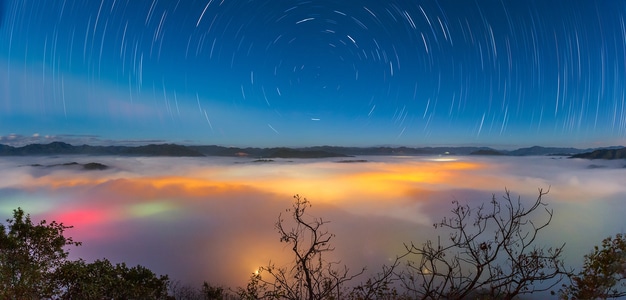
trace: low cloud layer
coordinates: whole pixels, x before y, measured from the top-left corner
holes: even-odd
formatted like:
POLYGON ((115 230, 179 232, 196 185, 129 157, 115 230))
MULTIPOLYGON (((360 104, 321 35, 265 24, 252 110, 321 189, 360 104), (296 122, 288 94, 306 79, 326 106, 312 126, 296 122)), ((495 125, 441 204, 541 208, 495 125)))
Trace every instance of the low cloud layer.
POLYGON ((437 235, 432 224, 448 214, 453 200, 471 204, 478 204, 503 195, 505 188, 526 201, 535 200, 539 188, 551 190, 545 199, 554 210, 554 219, 539 242, 549 245, 567 242, 566 253, 572 265, 580 265, 583 255, 606 236, 624 231, 622 216, 626 214, 626 207, 616 204, 626 198, 626 188, 622 181, 626 174, 623 161, 594 161, 539 157, 504 158, 476 157, 367 157, 368 163, 336 163, 330 160, 303 160, 254 163, 249 160, 228 158, 158 158, 60 156, 56 157, 25 157, 0 159, 0 217, 5 220, 18 205, 37 219, 56 220, 76 227, 66 232, 84 245, 71 250, 72 255, 90 260, 106 257, 113 261, 144 265, 161 274, 169 274, 170 278, 197 285, 204 280, 233 287, 244 285, 250 274, 270 260, 282 265, 291 259, 289 248, 280 243, 274 225, 279 214, 292 205, 294 193, 307 197, 313 204, 309 214, 329 220, 328 230, 336 234, 334 256, 355 270, 365 265, 373 272, 403 251, 403 243, 412 241, 418 244, 437 235), (50 168, 31 166, 61 164, 75 161, 79 163, 98 162, 112 167, 103 171, 81 171, 60 167, 50 168))

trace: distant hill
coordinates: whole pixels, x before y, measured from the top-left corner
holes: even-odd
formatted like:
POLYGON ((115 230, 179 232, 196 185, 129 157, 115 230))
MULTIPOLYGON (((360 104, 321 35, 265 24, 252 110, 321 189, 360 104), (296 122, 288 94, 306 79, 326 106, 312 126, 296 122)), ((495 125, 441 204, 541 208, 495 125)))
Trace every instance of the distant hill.
POLYGON ((626 159, 626 148, 623 147, 618 149, 601 149, 590 152, 582 153, 571 156, 573 158, 597 159, 610 159, 608 160, 617 159, 626 159))
POLYGON ((277 148, 245 148, 231 147, 209 146, 189 146, 190 149, 193 149, 207 156, 220 156, 243 157, 266 158, 319 158, 342 157, 351 156, 344 153, 336 152, 328 149, 308 148, 287 148, 283 147, 277 148))
POLYGON ((88 146, 90 145, 75 146, 61 142, 54 142, 47 144, 32 144, 21 147, 15 147, 4 145, 0 145, 0 156, 27 156, 50 155, 68 155, 72 154, 103 155, 119 155, 142 156, 163 156, 186 157, 191 157, 204 156, 203 154, 188 147, 174 144, 154 144, 134 147, 126 146, 88 146))
POLYGON ((258 148, 249 148, 227 147, 212 145, 207 146, 188 146, 189 148, 202 154, 206 156, 243 156, 262 157, 261 152, 264 149, 258 148))
POLYGON ((470 155, 503 155, 505 154, 501 152, 496 150, 488 149, 484 149, 486 150, 478 150, 470 153, 470 155))
POLYGON ((372 156, 378 155, 407 156, 430 155, 467 155, 473 152, 481 150, 494 150, 487 147, 421 147, 417 148, 405 147, 347 147, 325 146, 318 146, 316 147, 301 148, 304 150, 318 150, 342 154, 352 156, 363 155, 372 156))
POLYGON ((49 168, 64 167, 68 168, 69 167, 79 167, 84 170, 90 171, 97 170, 105 170, 109 168, 109 166, 100 163, 92 162, 84 164, 82 164, 75 162, 71 162, 69 163, 57 164, 49 165, 43 166, 45 165, 35 164, 29 166, 36 167, 49 168))
POLYGON ((558 155, 556 154, 569 155, 576 154, 585 152, 590 150, 588 149, 566 148, 553 147, 549 147, 533 146, 534 147, 522 148, 512 151, 510 151, 506 154, 513 156, 527 156, 550 155, 558 155))
POLYGON ((197 151, 185 146, 173 144, 152 144, 150 145, 141 146, 133 147, 129 147, 124 150, 122 154, 129 155, 156 156, 176 156, 195 157, 204 156, 203 154, 197 151))
POLYGON ((475 151, 482 150, 494 150, 487 147, 423 147, 419 148, 403 147, 350 147, 328 146, 319 146, 299 148, 252 148, 224 147, 212 145, 210 146, 187 146, 207 156, 239 156, 262 157, 277 157, 286 156, 286 158, 340 157, 353 156, 406 156, 429 155, 467 155, 475 151), (284 155, 285 149, 295 150, 300 152, 295 157, 289 156, 295 153, 284 155))
POLYGON ((21 147, 16 148, 9 146, 2 147, 3 152, 2 155, 45 155, 68 154, 75 154, 79 153, 79 149, 69 144, 61 142, 53 142, 48 144, 32 144, 21 147))
POLYGON ((307 150, 284 148, 280 148, 271 152, 267 157, 274 158, 319 158, 342 157, 348 157, 348 155, 336 153, 331 152, 322 150, 307 150))
POLYGON ((596 158, 600 158, 604 156, 611 156, 612 151, 618 153, 622 146, 615 146, 603 148, 587 149, 548 147, 537 146, 510 151, 504 150, 498 150, 487 147, 390 147, 386 146, 374 147, 353 147, 321 146, 297 148, 276 147, 270 148, 263 148, 249 147, 245 148, 235 147, 226 147, 214 145, 200 146, 188 146, 173 144, 154 144, 139 146, 94 146, 86 145, 76 146, 61 142, 53 142, 48 144, 32 144, 21 147, 16 147, 0 144, 0 156, 68 155, 72 154, 91 155, 153 156, 186 157, 218 156, 231 157, 270 158, 320 158, 366 156, 409 156, 432 155, 499 155, 518 156, 541 155, 559 155, 566 156, 592 153, 596 151, 609 151, 601 154, 589 154, 596 158))

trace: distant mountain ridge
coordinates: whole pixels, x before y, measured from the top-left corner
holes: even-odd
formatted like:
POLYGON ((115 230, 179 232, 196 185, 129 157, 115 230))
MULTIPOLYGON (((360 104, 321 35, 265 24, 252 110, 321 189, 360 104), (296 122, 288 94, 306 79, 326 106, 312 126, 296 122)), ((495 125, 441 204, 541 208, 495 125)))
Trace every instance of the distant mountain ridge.
POLYGON ((611 159, 626 158, 626 149, 622 146, 616 146, 588 149, 549 147, 536 146, 509 151, 483 147, 389 147, 385 146, 377 147, 354 147, 322 146, 298 148, 292 148, 280 147, 268 148, 246 147, 248 148, 218 146, 214 145, 204 146, 187 146, 175 144, 152 144, 140 146, 96 146, 84 145, 76 146, 62 142, 52 142, 47 144, 34 144, 18 147, 0 144, 0 156, 68 155, 72 154, 91 155, 153 156, 186 157, 218 156, 231 157, 278 158, 321 158, 382 155, 387 156, 451 155, 497 155, 512 156, 551 155, 570 156, 584 158, 606 158, 611 159))
POLYGON ((586 152, 592 150, 590 149, 564 148, 552 147, 548 147, 532 146, 534 147, 521 148, 508 152, 507 155, 518 156, 546 155, 559 155, 557 154, 566 155, 571 155, 586 152))
POLYGON ((196 157, 204 155, 196 151, 185 146, 173 144, 153 144, 133 147, 129 146, 93 146, 87 145, 75 146, 62 142, 52 142, 48 144, 32 144, 21 147, 15 147, 4 145, 0 145, 0 156, 27 156, 50 155, 64 155, 75 154, 98 155, 125 155, 148 156, 165 156, 188 157, 196 157))
POLYGON ((595 150, 591 152, 584 153, 573 155, 572 158, 598 159, 626 159, 626 148, 623 147, 618 149, 601 149, 595 150))

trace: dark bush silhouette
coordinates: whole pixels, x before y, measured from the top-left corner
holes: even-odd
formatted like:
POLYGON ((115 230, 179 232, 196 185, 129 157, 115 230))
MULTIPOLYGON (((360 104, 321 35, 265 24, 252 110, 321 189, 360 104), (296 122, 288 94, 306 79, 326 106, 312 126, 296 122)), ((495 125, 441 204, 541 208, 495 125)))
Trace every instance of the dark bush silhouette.
POLYGON ((71 238, 64 236, 65 229, 73 228, 54 221, 47 224, 45 220, 33 225, 30 217, 19 207, 13 214, 13 219, 7 219, 7 225, 0 224, 0 299, 167 299, 168 276, 157 277, 153 272, 142 266, 128 268, 124 263, 113 266, 106 258, 89 264, 82 260, 72 261, 67 259, 69 253, 66 247, 81 245, 71 238))
POLYGON ((560 296, 564 299, 598 299, 617 298, 626 296, 626 235, 618 234, 613 237, 609 237, 603 240, 601 247, 595 246, 593 252, 585 256, 583 269, 577 274, 570 277, 571 283, 569 286, 564 285, 560 296))
POLYGON ((25 215, 23 209, 19 208, 13 211, 13 219, 7 220, 7 225, 0 224, 0 299, 35 299, 50 298, 61 292, 57 283, 58 278, 57 269, 67 262, 68 252, 65 247, 81 244, 63 236, 64 231, 72 227, 66 226, 61 223, 41 221, 37 224, 33 224, 29 215, 25 215))
POLYGON ((114 265, 106 259, 97 260, 92 263, 87 263, 82 260, 67 262, 57 270, 57 275, 59 283, 63 290, 63 293, 60 299, 82 299, 86 300, 109 299, 167 299, 167 288, 169 280, 167 276, 157 276, 150 270, 142 266, 137 266, 130 268, 124 263, 114 265))

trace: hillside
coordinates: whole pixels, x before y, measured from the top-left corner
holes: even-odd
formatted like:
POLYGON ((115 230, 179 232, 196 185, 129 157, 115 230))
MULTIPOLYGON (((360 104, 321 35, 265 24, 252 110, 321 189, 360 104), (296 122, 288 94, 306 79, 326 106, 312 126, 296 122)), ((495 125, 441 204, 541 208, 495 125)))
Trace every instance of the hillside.
POLYGON ((87 145, 75 146, 61 142, 54 142, 47 144, 32 144, 21 147, 16 147, 4 145, 0 145, 0 156, 28 156, 51 155, 74 155, 78 154, 89 155, 119 155, 142 156, 163 156, 186 157, 193 157, 204 156, 202 153, 185 146, 173 144, 153 144, 133 147, 127 146, 91 146, 87 145))
POLYGON ((190 146, 174 144, 153 144, 138 146, 96 146, 84 145, 76 146, 62 142, 52 142, 47 144, 34 144, 18 147, 0 144, 0 156, 29 156, 52 155, 107 155, 140 156, 191 157, 213 156, 263 158, 320 158, 366 156, 409 156, 432 155, 498 155, 507 156, 558 155, 582 158, 593 158, 614 159, 625 158, 625 152, 624 147, 618 146, 590 149, 547 147, 536 146, 509 151, 505 150, 499 150, 487 147, 390 147, 386 146, 374 147, 355 147, 321 146, 297 148, 277 147, 266 148, 252 147, 227 147, 214 145, 200 146, 190 146))
POLYGON ((596 159, 606 159, 610 160, 617 159, 626 159, 626 148, 622 148, 618 149, 601 149, 590 152, 582 153, 571 156, 573 158, 596 159))

